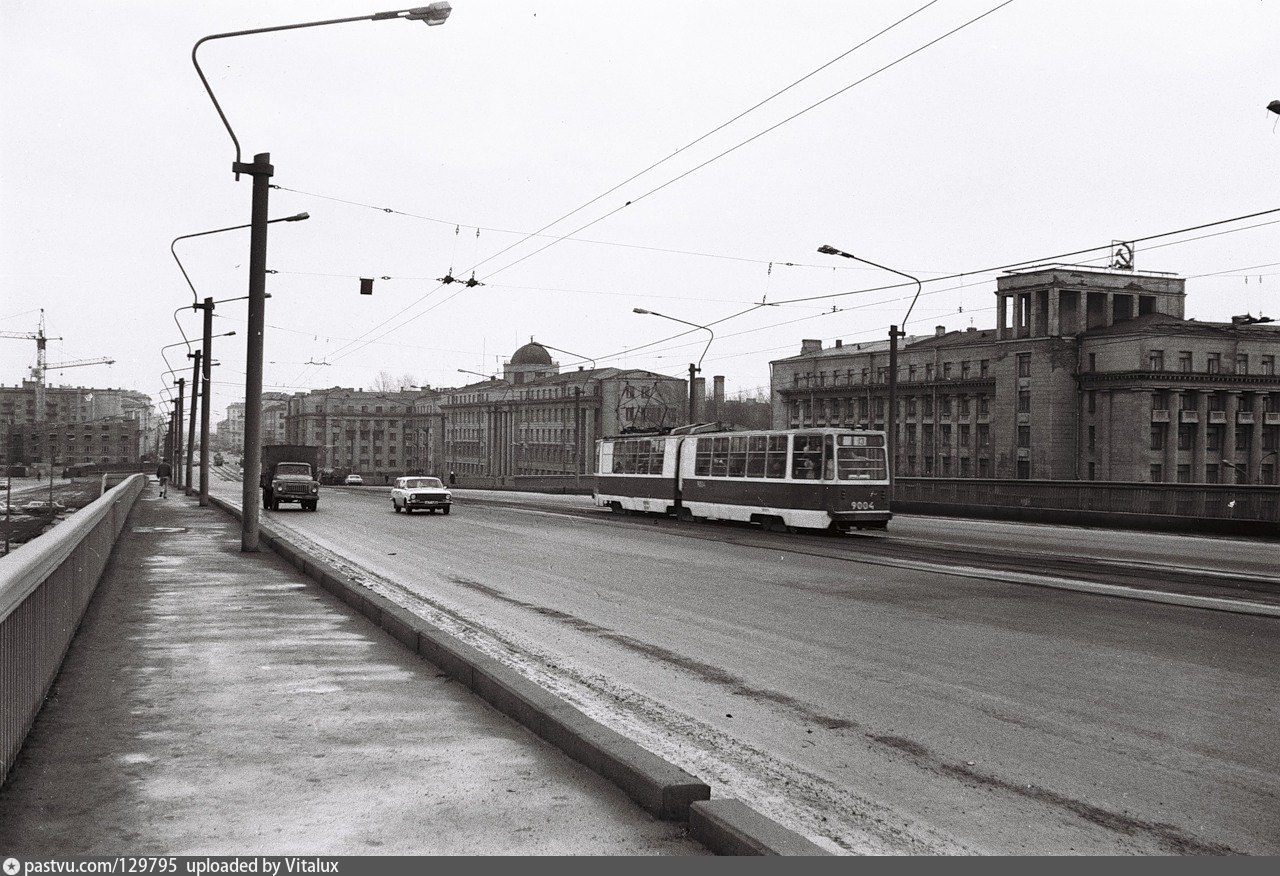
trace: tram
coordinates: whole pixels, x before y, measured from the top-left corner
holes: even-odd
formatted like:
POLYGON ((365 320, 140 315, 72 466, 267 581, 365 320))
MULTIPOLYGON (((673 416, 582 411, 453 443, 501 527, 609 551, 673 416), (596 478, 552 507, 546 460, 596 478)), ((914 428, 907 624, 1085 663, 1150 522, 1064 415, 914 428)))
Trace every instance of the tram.
POLYGON ((829 428, 755 431, 726 431, 719 423, 680 427, 666 434, 618 436, 597 441, 595 504, 619 512, 643 512, 755 523, 770 529, 885 529, 890 519, 886 432, 829 428))

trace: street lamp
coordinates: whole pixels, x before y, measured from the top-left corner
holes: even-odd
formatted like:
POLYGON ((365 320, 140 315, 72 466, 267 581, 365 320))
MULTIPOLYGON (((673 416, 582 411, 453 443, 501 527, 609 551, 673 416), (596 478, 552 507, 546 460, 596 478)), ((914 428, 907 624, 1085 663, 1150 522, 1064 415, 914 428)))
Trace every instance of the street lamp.
MULTIPOLYGON (((905 330, 900 330, 898 325, 891 325, 889 331, 888 395, 887 434, 887 453, 889 460, 890 485, 894 482, 897 459, 896 452, 897 446, 896 432, 897 408, 897 364, 898 338, 907 336, 905 330)), ((851 259, 911 280, 916 284, 916 291, 901 324, 905 328, 914 305, 920 294, 922 286, 920 279, 906 273, 865 259, 837 249, 829 245, 823 245, 816 250, 821 254, 836 255, 851 259)))
MULTIPOLYGON (((201 417, 201 438, 199 504, 202 508, 208 505, 209 469, 209 443, 211 392, 211 376, 208 363, 211 359, 212 318, 215 304, 238 300, 249 296, 216 300, 206 297, 202 303, 197 303, 198 295, 176 252, 176 243, 181 240, 252 227, 248 225, 238 225, 175 237, 171 244, 171 252, 193 294, 193 310, 199 309, 203 311, 203 339, 201 355, 206 365, 202 376, 203 386, 201 417)), ((267 224, 302 221, 310 218, 306 211, 292 216, 269 220, 267 224)), ((195 410, 193 405, 192 418, 194 423, 195 410)))
POLYGON ((242 163, 239 142, 198 62, 197 53, 201 45, 211 40, 361 21, 374 21, 395 19, 420 20, 430 26, 442 24, 449 16, 452 7, 446 2, 434 2, 425 6, 344 18, 276 26, 208 35, 197 41, 192 48, 192 62, 205 89, 234 144, 236 154, 231 168, 237 180, 242 172, 253 177, 249 271, 248 334, 246 348, 245 430, 243 459, 242 508, 242 552, 259 551, 259 511, 256 494, 261 468, 261 399, 262 393, 269 181, 274 172, 269 153, 257 153, 252 163, 242 163))
POLYGON ((634 313, 645 315, 652 315, 691 326, 697 329, 708 331, 710 337, 697 363, 690 363, 689 368, 689 409, 688 416, 690 425, 695 422, 695 384, 696 374, 701 372, 701 364, 710 345, 714 340, 714 333, 709 327, 697 324, 656 312, 637 307, 632 309, 634 313))
MULTIPOLYGON (((173 486, 188 486, 191 472, 189 463, 186 471, 187 483, 181 484, 182 468, 177 457, 182 453, 181 433, 183 413, 182 387, 185 383, 185 379, 179 379, 177 383, 180 387, 175 404, 176 422, 176 436, 171 433, 170 444, 173 452, 170 456, 173 486)), ((187 354, 188 358, 196 358, 195 367, 193 371, 191 423, 191 440, 194 440, 194 421, 196 398, 196 375, 200 369, 200 363, 203 358, 202 351, 187 354)), ((161 376, 172 375, 177 373, 163 352, 170 348, 180 346, 190 347, 190 342, 185 340, 164 346, 159 350, 169 370, 161 376)), ((214 337, 232 336, 237 333, 233 330, 214 337)), ((207 367, 204 371, 207 388, 209 380, 209 372, 207 367)), ((206 393, 205 404, 210 402, 206 393)), ((188 456, 191 449, 188 445, 188 456)))

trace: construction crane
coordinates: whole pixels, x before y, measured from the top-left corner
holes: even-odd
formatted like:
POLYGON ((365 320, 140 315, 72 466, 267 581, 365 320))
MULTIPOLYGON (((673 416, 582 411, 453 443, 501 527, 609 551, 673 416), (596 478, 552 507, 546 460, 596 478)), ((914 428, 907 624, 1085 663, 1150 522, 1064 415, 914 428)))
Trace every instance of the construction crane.
POLYGON ((0 332, 0 338, 35 340, 37 345, 37 364, 31 368, 30 376, 35 388, 35 422, 43 422, 46 414, 46 373, 50 370, 60 370, 66 368, 100 364, 114 364, 115 360, 108 357, 76 360, 49 365, 46 361, 46 345, 48 340, 62 340, 61 337, 50 338, 45 335, 44 312, 41 308, 39 326, 36 333, 0 332))

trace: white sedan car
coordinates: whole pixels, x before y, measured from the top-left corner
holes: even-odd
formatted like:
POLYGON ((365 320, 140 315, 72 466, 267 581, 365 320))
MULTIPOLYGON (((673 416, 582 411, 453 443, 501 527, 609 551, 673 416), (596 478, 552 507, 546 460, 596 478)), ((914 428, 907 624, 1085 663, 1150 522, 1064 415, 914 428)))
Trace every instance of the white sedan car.
POLYGON ((450 513, 451 503, 451 494, 438 477, 398 477, 391 492, 394 511, 398 513, 402 511, 409 513, 419 509, 425 509, 433 512, 439 510, 446 515, 450 513))

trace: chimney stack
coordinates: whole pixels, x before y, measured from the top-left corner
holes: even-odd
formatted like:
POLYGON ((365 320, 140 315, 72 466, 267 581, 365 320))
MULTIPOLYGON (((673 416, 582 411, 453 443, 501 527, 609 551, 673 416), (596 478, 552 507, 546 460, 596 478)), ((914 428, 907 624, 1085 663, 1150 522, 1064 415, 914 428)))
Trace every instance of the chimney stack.
POLYGON ((945 335, 946 331, 945 326, 939 325, 935 327, 935 337, 941 337, 945 335))
POLYGON ((820 339, 802 339, 801 355, 821 352, 822 348, 822 343, 820 339))
POLYGON ((724 401, 724 376, 713 376, 713 400, 717 416, 724 401))

